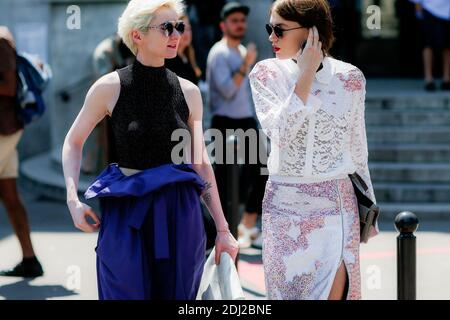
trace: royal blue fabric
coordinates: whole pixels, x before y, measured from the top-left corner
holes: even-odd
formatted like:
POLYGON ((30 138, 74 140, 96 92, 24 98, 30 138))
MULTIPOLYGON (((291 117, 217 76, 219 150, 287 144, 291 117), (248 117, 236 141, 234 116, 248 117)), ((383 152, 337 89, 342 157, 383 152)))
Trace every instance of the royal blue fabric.
POLYGON ((199 175, 187 164, 167 164, 145 170, 129 176, 123 174, 117 164, 110 164, 89 187, 85 193, 85 199, 99 198, 102 215, 96 250, 97 256, 97 272, 99 299, 103 300, 118 299, 139 299, 190 300, 195 299, 200 282, 204 264, 206 240, 199 195, 205 186, 199 175))

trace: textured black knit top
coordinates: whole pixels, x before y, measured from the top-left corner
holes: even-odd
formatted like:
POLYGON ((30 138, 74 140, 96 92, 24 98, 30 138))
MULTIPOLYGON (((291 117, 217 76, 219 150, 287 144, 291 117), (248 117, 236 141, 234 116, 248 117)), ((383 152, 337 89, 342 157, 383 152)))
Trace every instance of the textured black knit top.
POLYGON ((165 60, 165 66, 170 70, 177 74, 179 76, 190 81, 195 84, 198 85, 199 80, 196 74, 194 69, 189 61, 185 62, 183 60, 178 54, 175 58, 165 60))
POLYGON ((143 170, 172 162, 171 157, 172 148, 180 141, 171 141, 172 132, 180 127, 189 130, 187 123, 189 116, 189 109, 184 97, 177 75, 164 66, 158 67, 145 66, 136 59, 133 64, 118 70, 121 88, 120 95, 111 115, 111 124, 117 164, 121 167, 143 170))

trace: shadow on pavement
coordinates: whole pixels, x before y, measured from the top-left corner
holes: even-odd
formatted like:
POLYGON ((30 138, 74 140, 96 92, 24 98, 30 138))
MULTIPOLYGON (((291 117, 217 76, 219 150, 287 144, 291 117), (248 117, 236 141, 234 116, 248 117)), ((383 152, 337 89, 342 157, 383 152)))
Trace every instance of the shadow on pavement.
POLYGON ((34 279, 24 279, 17 282, 1 286, 0 287, 0 296, 8 300, 44 300, 50 298, 63 297, 65 296, 78 295, 78 293, 67 289, 60 285, 32 285, 28 283, 34 279))

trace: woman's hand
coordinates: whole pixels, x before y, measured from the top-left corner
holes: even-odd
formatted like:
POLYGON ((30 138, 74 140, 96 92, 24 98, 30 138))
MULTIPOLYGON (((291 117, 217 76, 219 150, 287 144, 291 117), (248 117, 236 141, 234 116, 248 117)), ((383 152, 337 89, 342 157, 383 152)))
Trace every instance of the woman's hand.
POLYGON ((239 246, 237 241, 236 240, 230 232, 225 232, 219 231, 216 238, 215 243, 215 262, 217 265, 220 264, 220 257, 222 252, 226 252, 230 254, 231 258, 235 261, 239 250, 239 246))
POLYGON ((314 74, 316 73, 323 59, 322 44, 319 40, 319 35, 317 27, 313 26, 314 27, 309 29, 309 33, 306 45, 304 49, 299 50, 296 57, 297 65, 302 72, 310 72, 314 74))
POLYGON ((69 201, 68 205, 75 227, 84 232, 94 232, 98 230, 100 226, 100 220, 96 214, 91 207, 79 201, 69 201), (90 224, 86 219, 89 216, 94 220, 95 224, 90 224))

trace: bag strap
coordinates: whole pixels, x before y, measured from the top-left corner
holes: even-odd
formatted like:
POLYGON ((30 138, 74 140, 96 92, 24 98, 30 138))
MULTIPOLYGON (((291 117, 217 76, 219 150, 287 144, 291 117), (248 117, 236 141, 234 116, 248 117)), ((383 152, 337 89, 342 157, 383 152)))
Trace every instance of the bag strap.
POLYGON ((368 191, 368 187, 364 180, 363 180, 357 172, 353 172, 355 173, 349 175, 352 176, 352 177, 355 183, 359 183, 360 187, 366 192, 368 191))

